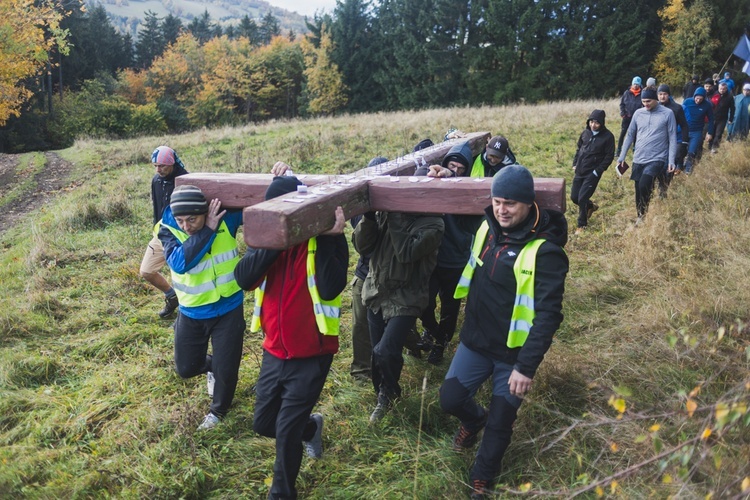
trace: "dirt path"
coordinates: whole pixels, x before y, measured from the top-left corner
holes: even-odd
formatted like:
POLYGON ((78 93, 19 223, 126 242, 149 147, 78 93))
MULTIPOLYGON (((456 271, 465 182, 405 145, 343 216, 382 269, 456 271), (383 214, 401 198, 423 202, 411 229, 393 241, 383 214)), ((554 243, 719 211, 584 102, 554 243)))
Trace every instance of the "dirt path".
MULTIPOLYGON (((34 185, 12 201, 0 207, 0 233, 15 225, 23 216, 39 208, 69 184, 68 178, 72 170, 73 166, 70 162, 63 160, 58 154, 48 151, 45 155, 45 167, 33 177, 34 185)), ((17 172, 20 155, 0 154, 0 198, 18 185, 28 180, 32 173, 17 172)))

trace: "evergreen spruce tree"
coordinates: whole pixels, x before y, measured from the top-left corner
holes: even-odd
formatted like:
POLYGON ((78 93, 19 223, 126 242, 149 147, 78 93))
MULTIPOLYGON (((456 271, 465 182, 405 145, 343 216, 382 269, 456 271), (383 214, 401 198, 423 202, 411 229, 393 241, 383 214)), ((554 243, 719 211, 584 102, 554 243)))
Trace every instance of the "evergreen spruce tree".
POLYGON ((155 58, 163 53, 165 46, 164 38, 162 34, 160 19, 153 11, 146 11, 144 20, 139 31, 135 47, 135 52, 137 63, 139 67, 145 69, 149 67, 155 58))

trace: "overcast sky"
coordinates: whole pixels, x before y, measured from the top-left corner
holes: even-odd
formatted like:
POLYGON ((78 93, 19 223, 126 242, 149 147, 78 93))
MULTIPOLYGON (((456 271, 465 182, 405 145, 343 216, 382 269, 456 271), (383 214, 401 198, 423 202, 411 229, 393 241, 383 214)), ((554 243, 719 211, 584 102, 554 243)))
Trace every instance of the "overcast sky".
POLYGON ((324 10, 327 12, 332 13, 336 4, 336 0, 268 0, 270 4, 291 11, 295 11, 302 15, 306 15, 311 18, 316 11, 317 10, 324 10))

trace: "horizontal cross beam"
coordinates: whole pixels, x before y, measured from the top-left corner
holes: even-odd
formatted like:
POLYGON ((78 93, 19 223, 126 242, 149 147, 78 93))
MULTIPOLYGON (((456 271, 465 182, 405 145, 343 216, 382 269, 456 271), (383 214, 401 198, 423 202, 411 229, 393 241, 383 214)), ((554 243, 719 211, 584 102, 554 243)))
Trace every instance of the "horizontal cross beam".
MULTIPOLYGON (((347 219, 370 211, 382 211, 436 214, 454 214, 481 215, 490 203, 491 178, 470 178, 446 179, 398 176, 394 177, 381 177, 365 181, 356 181, 350 184, 332 185, 328 184, 312 187, 307 194, 293 193, 244 209, 244 233, 246 243, 252 247, 283 249, 300 243, 331 228, 334 223, 334 208, 342 206, 347 219)), ((565 212, 565 180, 554 178, 535 178, 536 200, 540 207, 553 209, 565 212)))

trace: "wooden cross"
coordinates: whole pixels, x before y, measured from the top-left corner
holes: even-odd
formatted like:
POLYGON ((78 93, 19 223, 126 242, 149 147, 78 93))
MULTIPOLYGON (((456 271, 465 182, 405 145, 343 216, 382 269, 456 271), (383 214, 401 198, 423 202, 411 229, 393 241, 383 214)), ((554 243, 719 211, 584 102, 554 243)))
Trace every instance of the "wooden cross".
MULTIPOLYGON (((474 157, 482 152, 490 136, 489 132, 476 132, 459 139, 453 139, 374 167, 366 168, 347 175, 296 175, 307 187, 306 192, 291 193, 264 202, 265 191, 274 177, 270 174, 233 174, 197 173, 176 177, 176 185, 194 185, 200 188, 208 199, 218 198, 225 208, 243 208, 244 240, 248 245, 258 248, 289 248, 333 227, 335 207, 342 206, 347 219, 370 211, 384 211, 435 214, 483 214, 490 201, 491 178, 436 178, 411 176, 418 166, 440 163, 452 146, 468 140, 474 157)), ((535 178, 536 200, 540 207, 565 212, 565 180, 554 178, 535 178)))

